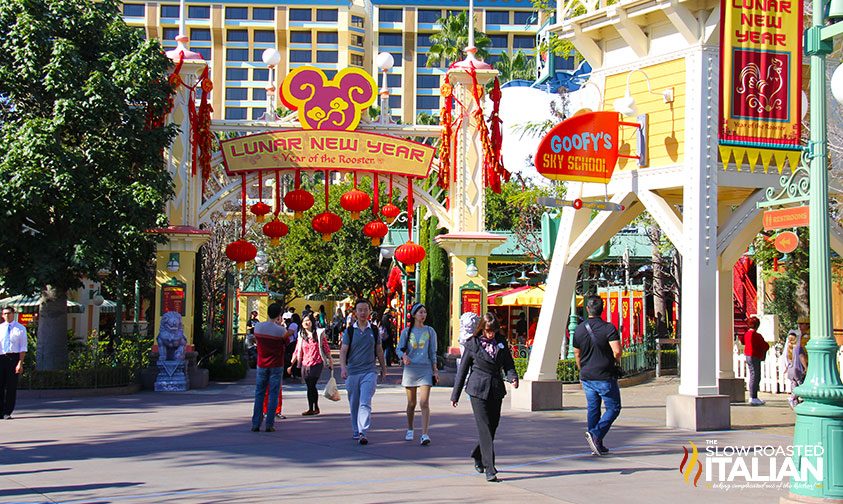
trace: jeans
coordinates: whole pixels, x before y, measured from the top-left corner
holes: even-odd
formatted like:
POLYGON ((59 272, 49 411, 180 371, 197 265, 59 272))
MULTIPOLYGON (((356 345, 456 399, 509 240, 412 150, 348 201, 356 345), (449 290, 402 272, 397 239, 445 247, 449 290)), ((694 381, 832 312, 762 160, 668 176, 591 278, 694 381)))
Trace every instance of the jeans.
POLYGON ((352 429, 354 436, 365 435, 370 427, 372 406, 372 398, 376 391, 377 379, 377 372, 369 372, 369 373, 354 375, 349 375, 346 381, 346 387, 350 409, 352 429))
POLYGON ((266 428, 274 427, 275 413, 283 371, 282 367, 265 368, 257 367, 255 395, 252 422, 252 427, 256 428, 260 427, 263 414, 263 404, 266 393, 267 386, 269 387, 268 402, 266 420, 266 428))
POLYGON ((580 381, 587 400, 587 416, 588 430, 596 440, 602 441, 621 411, 621 398, 617 380, 586 380, 580 381), (600 416, 601 402, 605 404, 605 412, 600 416))
POLYGON ((760 387, 761 371, 761 360, 750 356, 746 356, 746 361, 748 365, 749 377, 749 385, 750 398, 754 399, 758 397, 758 392, 760 387))

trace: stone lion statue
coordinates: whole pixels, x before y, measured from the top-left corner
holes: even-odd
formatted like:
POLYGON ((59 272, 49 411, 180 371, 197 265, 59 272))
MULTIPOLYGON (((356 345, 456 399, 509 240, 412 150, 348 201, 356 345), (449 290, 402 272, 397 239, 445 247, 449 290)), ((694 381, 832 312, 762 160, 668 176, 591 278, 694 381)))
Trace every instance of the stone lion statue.
POLYGON ((157 339, 159 350, 159 361, 176 360, 184 360, 185 348, 187 341, 184 334, 181 315, 176 312, 167 312, 162 315, 159 334, 157 339))
POLYGON ((460 323, 459 342, 462 344, 471 337, 472 337, 478 326, 481 319, 481 317, 472 312, 467 312, 460 316, 460 323))

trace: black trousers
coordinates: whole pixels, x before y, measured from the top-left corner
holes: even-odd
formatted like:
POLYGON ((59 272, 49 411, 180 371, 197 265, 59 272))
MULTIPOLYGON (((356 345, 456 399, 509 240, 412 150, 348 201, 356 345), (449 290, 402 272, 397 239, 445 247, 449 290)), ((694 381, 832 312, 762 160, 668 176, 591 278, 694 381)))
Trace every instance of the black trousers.
POLYGON ((470 399, 479 434, 479 443, 474 449, 471 456, 476 460, 480 460, 485 468, 487 476, 491 476, 497 473, 495 466, 494 441, 495 434, 499 423, 502 404, 502 399, 492 399, 486 400, 470 396, 470 399))
POLYGON ((0 414, 6 416, 10 416, 15 408, 17 387, 19 375, 15 373, 15 369, 20 359, 19 353, 11 353, 9 354, 0 354, 0 414))
POLYGON ((317 383, 321 375, 323 368, 323 364, 320 363, 309 367, 305 367, 303 371, 303 376, 307 389, 308 409, 313 410, 318 409, 318 402, 319 394, 317 388, 317 383))

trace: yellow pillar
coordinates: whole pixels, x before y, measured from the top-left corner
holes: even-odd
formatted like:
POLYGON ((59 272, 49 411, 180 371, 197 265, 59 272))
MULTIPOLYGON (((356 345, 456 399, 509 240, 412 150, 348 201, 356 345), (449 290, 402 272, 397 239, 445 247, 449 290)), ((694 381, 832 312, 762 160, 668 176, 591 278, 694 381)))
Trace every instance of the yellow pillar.
POLYGON ((198 249, 211 237, 208 232, 190 227, 182 226, 155 230, 169 238, 167 243, 159 245, 156 255, 156 289, 155 300, 156 304, 155 331, 156 338, 159 331, 161 316, 167 311, 177 311, 182 314, 184 332, 189 345, 193 345, 193 327, 195 304, 194 296, 196 281, 196 260, 198 249))
POLYGON ((254 310, 258 311, 258 319, 262 321, 267 321, 267 310, 269 303, 269 296, 268 292, 240 292, 237 297, 238 323, 237 334, 245 334, 247 331, 247 323, 249 319, 250 312, 254 310))

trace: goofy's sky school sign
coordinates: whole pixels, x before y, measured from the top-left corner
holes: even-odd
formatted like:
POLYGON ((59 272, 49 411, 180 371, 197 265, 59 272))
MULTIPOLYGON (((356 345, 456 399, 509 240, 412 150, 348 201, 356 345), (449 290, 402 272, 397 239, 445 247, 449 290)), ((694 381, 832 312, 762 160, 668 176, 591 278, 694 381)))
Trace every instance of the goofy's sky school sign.
POLYGON ((535 164, 538 172, 548 179, 602 183, 609 183, 619 156, 618 134, 619 130, 619 116, 617 112, 602 111, 579 114, 556 125, 544 138, 539 145, 535 159, 535 164))

